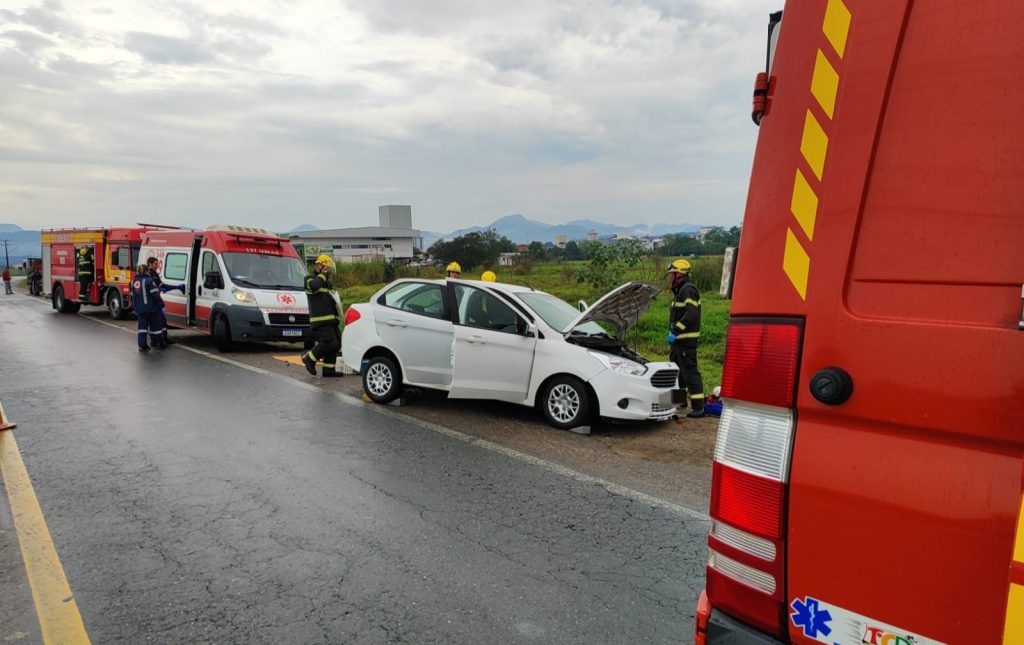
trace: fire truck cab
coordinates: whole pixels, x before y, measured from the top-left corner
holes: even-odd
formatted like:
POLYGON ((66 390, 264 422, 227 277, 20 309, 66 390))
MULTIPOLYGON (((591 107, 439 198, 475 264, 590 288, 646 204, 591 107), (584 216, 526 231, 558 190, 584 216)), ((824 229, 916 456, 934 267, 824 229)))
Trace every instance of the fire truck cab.
POLYGON ((142 263, 155 256, 163 283, 172 289, 163 294, 169 326, 211 334, 218 349, 229 352, 234 341, 307 341, 312 339, 307 301, 304 291, 305 266, 289 241, 263 229, 219 224, 200 231, 154 231, 143 236, 140 256, 142 263), (184 293, 174 288, 184 284, 184 293))
POLYGON ((1024 125, 1021 120, 1024 5, 1020 0, 790 0, 769 29, 768 63, 756 86, 753 116, 760 126, 735 272, 722 382, 724 404, 713 462, 706 586, 697 608, 695 641, 698 645, 805 643, 836 645, 1024 644, 1024 349, 1024 125))

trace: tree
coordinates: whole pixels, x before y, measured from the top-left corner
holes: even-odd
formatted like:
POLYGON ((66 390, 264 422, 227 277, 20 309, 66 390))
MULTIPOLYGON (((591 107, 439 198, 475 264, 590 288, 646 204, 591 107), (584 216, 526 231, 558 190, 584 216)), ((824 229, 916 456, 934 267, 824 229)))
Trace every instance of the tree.
POLYGON ((563 255, 564 259, 568 261, 573 261, 585 259, 585 254, 578 243, 573 239, 566 243, 563 255))
POLYGON ((460 236, 448 241, 444 240, 438 240, 427 250, 431 257, 439 259, 446 264, 456 260, 466 272, 473 267, 496 264, 498 256, 504 252, 511 252, 515 250, 515 246, 507 237, 500 235, 491 228, 484 231, 476 231, 460 236))
POLYGON ((547 259, 547 253, 542 243, 538 241, 533 241, 529 243, 527 253, 532 260, 543 261, 547 259))

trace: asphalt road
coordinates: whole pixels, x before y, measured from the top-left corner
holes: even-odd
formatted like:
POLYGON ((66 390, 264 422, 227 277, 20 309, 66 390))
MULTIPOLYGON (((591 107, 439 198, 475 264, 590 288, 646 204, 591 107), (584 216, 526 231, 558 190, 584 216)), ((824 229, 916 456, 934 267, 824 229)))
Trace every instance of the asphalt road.
MULTIPOLYGON (((77 316, 54 315, 45 302, 22 296, 0 296, 0 400, 17 429, 13 431, 86 629, 93 641, 217 642, 618 643, 685 641, 692 629, 693 609, 703 578, 707 524, 699 516, 610 487, 461 437, 288 374, 222 362, 176 345, 164 353, 137 354, 130 334, 77 316)), ((39 642, 38 626, 24 616, 32 604, 4 499, 0 499, 0 641, 17 634, 18 642, 39 642)))

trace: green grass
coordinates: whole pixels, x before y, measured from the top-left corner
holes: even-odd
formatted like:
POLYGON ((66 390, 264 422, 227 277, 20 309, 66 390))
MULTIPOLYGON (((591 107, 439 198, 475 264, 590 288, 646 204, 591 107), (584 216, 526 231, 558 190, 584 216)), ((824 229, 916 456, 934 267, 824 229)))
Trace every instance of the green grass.
MULTIPOLYGON (((717 296, 717 286, 722 264, 720 256, 694 260, 694 282, 706 289, 712 285, 713 290, 705 290, 702 295, 702 335, 698 355, 699 366, 704 380, 706 393, 721 382, 722 363, 726 328, 729 314, 729 301, 717 296)), ((637 325, 626 334, 626 342, 637 352, 653 360, 668 360, 669 346, 666 341, 671 295, 663 272, 666 258, 654 258, 624 274, 621 280, 645 279, 665 287, 650 308, 642 315, 637 325)), ((576 282, 576 269, 585 262, 551 262, 507 267, 493 267, 499 282, 524 285, 553 294, 575 306, 580 298, 591 303, 604 294, 595 292, 589 285, 576 282)), ((339 266, 339 274, 336 278, 344 304, 365 302, 386 283, 382 264, 365 263, 362 267, 358 264, 339 266), (376 278, 382 281, 370 284, 357 282, 357 277, 376 278)), ((418 268, 398 267, 396 277, 440 278, 434 267, 418 268)), ((463 274, 466 278, 477 279, 484 268, 463 274)))

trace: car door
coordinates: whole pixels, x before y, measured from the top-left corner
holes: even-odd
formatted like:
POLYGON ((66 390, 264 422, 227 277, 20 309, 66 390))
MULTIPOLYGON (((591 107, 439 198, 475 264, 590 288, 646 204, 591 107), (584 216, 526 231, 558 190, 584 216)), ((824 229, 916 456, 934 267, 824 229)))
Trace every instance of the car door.
POLYGON ((455 323, 452 353, 453 373, 450 396, 460 398, 485 398, 521 403, 526 399, 532 374, 537 338, 525 335, 528 322, 506 302, 488 290, 459 283, 453 283, 448 286, 453 292, 456 306, 452 316, 455 323))
POLYGON ((452 323, 445 316, 445 301, 442 284, 438 283, 408 281, 397 283, 379 297, 375 305, 375 320, 378 335, 386 346, 392 350, 398 358, 404 371, 404 382, 445 389, 451 382, 451 350, 453 334, 452 323))

